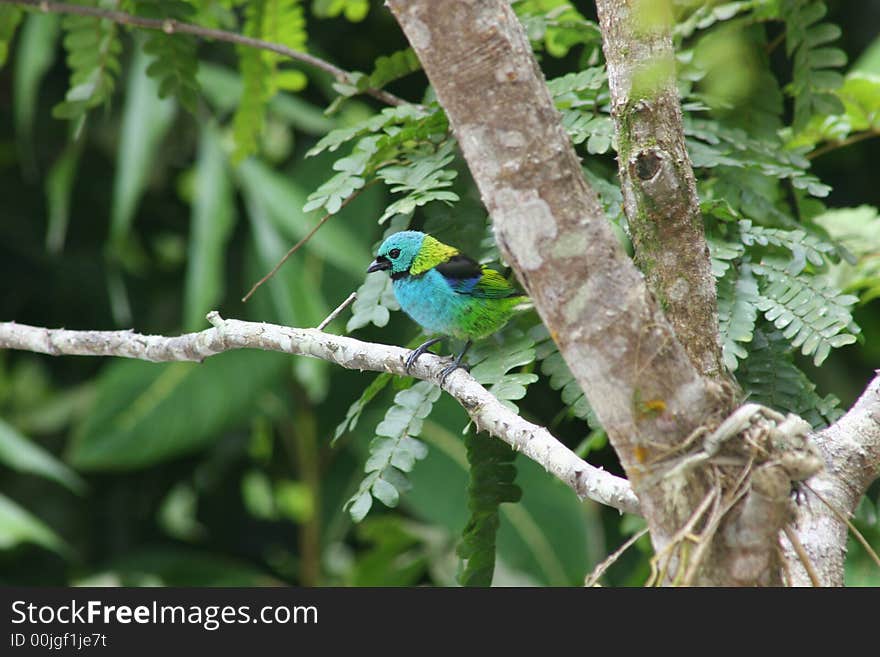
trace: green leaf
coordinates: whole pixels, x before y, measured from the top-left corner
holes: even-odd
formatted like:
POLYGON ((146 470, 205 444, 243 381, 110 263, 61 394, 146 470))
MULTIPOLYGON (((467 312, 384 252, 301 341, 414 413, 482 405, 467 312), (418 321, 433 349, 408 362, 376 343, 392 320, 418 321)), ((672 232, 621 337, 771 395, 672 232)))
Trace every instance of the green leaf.
POLYGON ((4 65, 8 55, 9 45, 13 38, 18 25, 23 15, 22 10, 18 7, 6 5, 0 7, 0 68, 4 65))
POLYGON ((313 0, 312 7, 313 13, 319 18, 332 18, 344 13, 346 19, 351 22, 360 22, 365 18, 369 11, 369 0, 313 0))
POLYGON ((838 408, 839 400, 830 394, 823 398, 816 393, 816 385, 792 362, 790 342, 781 332, 764 325, 755 331, 753 340, 748 346, 748 358, 741 363, 736 376, 751 400, 783 412, 790 412, 800 415, 817 430, 835 422, 844 413, 838 408))
MULTIPOLYGON (((315 326, 329 313, 325 299, 321 293, 318 276, 320 271, 313 267, 308 267, 298 258, 291 258, 284 265, 264 286, 262 292, 270 294, 275 321, 290 326, 315 326)), ((243 183, 242 188, 261 273, 269 271, 278 263, 288 250, 288 245, 273 221, 274 217, 268 206, 269 196, 262 196, 260 187, 243 183)), ((318 359, 301 358, 294 361, 294 371, 297 379, 307 391, 311 400, 317 402, 324 398, 327 393, 329 384, 329 363, 318 359)), ((246 163, 239 170, 256 165, 256 161, 246 163)))
MULTIPOLYGON (((15 129, 19 142, 27 153, 32 147, 33 125, 37 110, 39 88, 42 80, 55 61, 56 43, 60 27, 60 17, 54 14, 33 14, 28 17, 22 29, 15 64, 13 102, 15 129)), ((0 15, 0 25, 5 21, 0 15)), ((5 8, 0 10, 1 14, 5 8)))
POLYGON ((9 498, 0 493, 0 549, 9 549, 23 543, 34 543, 65 556, 69 554, 69 548, 56 533, 41 521, 9 498))
POLYGON ((391 203, 380 218, 380 224, 397 214, 410 214, 418 207, 437 200, 450 204, 460 199, 455 192, 448 191, 457 175, 457 171, 444 168, 454 160, 455 141, 449 140, 436 149, 431 148, 412 151, 404 156, 405 164, 388 166, 377 171, 377 176, 384 180, 392 193, 405 193, 404 197, 391 203))
POLYGON ((225 156, 216 127, 207 122, 200 131, 199 150, 195 171, 195 186, 192 204, 191 225, 184 296, 184 330, 193 331, 204 327, 206 313, 215 307, 223 296, 226 265, 225 259, 227 243, 235 222, 235 206, 232 186, 226 166, 225 156))
POLYGON ((68 142, 61 154, 48 171, 45 184, 45 190, 48 213, 46 244, 47 249, 54 254, 61 251, 64 245, 70 216, 70 209, 73 186, 82 150, 83 139, 68 142))
POLYGON ((601 41, 601 34, 597 25, 584 17, 572 3, 565 0, 521 0, 513 4, 514 11, 523 24, 535 50, 545 49, 551 56, 558 58, 565 57, 574 46, 581 45, 597 47, 601 41))
POLYGON ((382 275, 378 276, 368 275, 357 291, 357 298, 352 307, 352 315, 346 325, 346 332, 351 332, 371 323, 380 328, 386 326, 390 318, 390 311, 398 311, 400 307, 394 294, 391 277, 382 275))
POLYGON ((491 585, 495 567, 497 531, 500 523, 499 512, 500 504, 518 502, 522 496, 522 490, 514 484, 516 469, 513 464, 516 454, 503 442, 485 435, 469 432, 465 439, 468 462, 470 466, 470 479, 468 489, 468 505, 471 515, 463 531, 457 554, 464 560, 458 580, 464 586, 478 586, 487 587, 491 585))
POLYGON ((843 262, 832 267, 829 276, 835 285, 846 291, 859 294, 862 304, 880 297, 880 213, 876 207, 864 205, 859 207, 830 210, 814 218, 815 223, 823 227, 837 241, 855 256, 855 263, 843 262))
POLYGON ((157 82, 147 75, 147 59, 140 50, 135 50, 129 76, 121 132, 117 154, 117 172, 114 177, 110 237, 114 246, 118 248, 127 240, 139 201, 155 168, 160 143, 170 127, 175 110, 173 101, 159 99, 157 82))
MULTIPOLYGON (((397 107, 385 108, 378 113, 352 126, 336 129, 329 133, 307 152, 307 157, 314 156, 326 150, 333 152, 346 143, 363 136, 382 133, 390 127, 413 123, 430 116, 422 109, 412 105, 402 105, 397 107)), ((435 110, 436 114, 440 110, 435 110)))
MULTIPOLYGON (((258 151, 258 144, 264 130, 266 106, 280 88, 300 87, 304 79, 297 76, 298 83, 291 85, 291 77, 280 71, 279 66, 285 59, 275 52, 239 46, 239 66, 244 86, 233 122, 236 147, 232 160, 237 163, 258 151)), ((307 37, 303 11, 299 0, 254 0, 246 5, 244 32, 246 36, 269 41, 296 50, 304 50, 307 37)))
POLYGON ((831 349, 855 342, 859 329, 853 320, 850 308, 858 299, 853 296, 841 294, 826 278, 807 274, 794 275, 789 272, 789 262, 768 256, 753 266, 754 273, 758 275, 761 296, 757 306, 793 346, 800 349, 805 356, 813 356, 814 364, 818 366, 824 361, 831 349))
MULTIPOLYGON (((299 97, 280 91, 268 102, 268 108, 271 113, 297 130, 310 135, 325 135, 338 124, 335 120, 326 116, 320 108, 299 97)), ((231 111, 236 108, 242 95, 243 86, 241 77, 230 69, 206 62, 200 62, 197 79, 205 97, 214 107, 223 112, 231 111)))
MULTIPOLYGON (((154 30, 146 32, 143 50, 153 58, 146 72, 159 83, 158 90, 161 99, 173 94, 186 109, 193 114, 197 113, 199 90, 197 76, 199 61, 197 55, 198 42, 194 36, 180 33, 167 34, 163 31, 154 30)), ((194 6, 180 0, 136 0, 135 5, 136 13, 147 18, 164 20, 171 19, 190 23, 195 12, 194 6)))
MULTIPOLYGON (((305 202, 308 193, 297 180, 297 169, 287 175, 280 174, 261 162, 256 160, 243 163, 238 169, 239 179, 243 187, 252 198, 259 198, 265 209, 267 219, 279 230, 293 242, 303 238, 312 229, 320 218, 316 214, 298 210, 305 202)), ((335 217, 325 223, 303 247, 318 257, 359 280, 362 278, 371 257, 356 232, 347 225, 342 217, 335 217)), ((284 254, 285 249, 278 257, 284 254)))
POLYGON ((853 134, 863 133, 880 132, 880 75, 855 72, 847 75, 842 87, 834 93, 843 102, 844 110, 843 114, 823 113, 812 116, 805 127, 791 136, 786 145, 790 149, 812 148, 821 142, 842 142, 853 134))
MULTIPOLYGON (((67 64, 71 72, 69 87, 65 100, 54 108, 52 115, 74 121, 76 135, 81 131, 87 111, 109 101, 115 86, 115 77, 120 73, 119 55, 122 50, 118 27, 113 21, 77 15, 66 15, 61 22, 66 34, 64 44, 67 51, 67 64)), ((97 6, 95 1, 86 1, 87 6, 97 6)))
POLYGON ((0 419, 0 462, 17 471, 38 475, 56 481, 76 493, 81 494, 86 490, 86 483, 74 472, 50 453, 18 432, 15 428, 0 419))
POLYGON ((364 175, 377 149, 378 137, 367 137, 360 140, 353 149, 351 155, 337 160, 333 165, 333 169, 339 172, 311 193, 303 206, 303 212, 324 209, 329 214, 336 214, 353 194, 364 187, 366 182, 364 175))
POLYGON ((251 414, 260 395, 274 383, 290 358, 282 354, 249 350, 228 352, 211 357, 201 364, 189 363, 156 364, 137 361, 119 361, 105 368, 99 379, 97 396, 90 412, 76 429, 69 458, 78 468, 88 470, 122 470, 150 466, 205 447, 227 430, 239 425, 251 414))
POLYGON ((349 507, 349 512, 353 522, 358 523, 364 519, 368 513, 372 505, 372 500, 373 498, 370 492, 363 492, 356 497, 349 507))
MULTIPOLYGON (((509 581, 511 574, 518 575, 518 582, 529 581, 534 585, 569 586, 582 584, 590 559, 600 559, 605 555, 589 548, 601 535, 601 527, 595 525, 595 505, 581 503, 571 491, 541 467, 528 459, 518 459, 517 464, 517 482, 524 494, 519 504, 501 504, 500 509, 500 525, 497 539, 496 584, 509 581)), ((467 493, 469 470, 465 447, 458 432, 463 412, 456 402, 444 395, 437 402, 431 419, 425 421, 421 437, 430 447, 430 454, 410 476, 415 486, 402 500, 401 505, 417 518, 446 528, 457 535, 468 520, 467 493)))
POLYGON ((525 396, 527 386, 538 379, 537 374, 510 371, 535 362, 536 356, 534 338, 514 326, 508 326, 494 336, 479 343, 473 348, 469 361, 472 368, 471 375, 491 392, 506 406, 517 413, 519 408, 512 402, 525 396))
POLYGON ((742 343, 751 342, 755 328, 759 299, 758 287, 748 262, 744 262, 737 268, 732 268, 728 274, 718 282, 718 293, 717 297, 720 334, 722 338, 723 358, 726 366, 732 372, 737 369, 738 361, 747 357, 748 353, 742 343))
MULTIPOLYGON (((370 494, 392 508, 398 504, 401 493, 409 490, 410 486, 406 473, 412 471, 416 460, 425 459, 427 451, 422 443, 414 438, 421 433, 423 420, 430 413, 434 403, 440 397, 440 389, 431 382, 419 381, 411 387, 398 392, 393 403, 376 429, 376 437, 370 442, 369 455, 364 467, 365 476, 356 492, 345 505, 354 521, 359 523, 370 509, 371 503, 364 501, 364 494, 370 494)), ((373 390, 373 395, 379 391, 373 390)))
POLYGON ((390 55, 377 57, 373 70, 365 80, 366 87, 375 89, 379 89, 396 80, 417 71, 421 70, 421 64, 412 48, 405 48, 390 55))
POLYGON ((823 1, 784 0, 782 15, 786 23, 786 52, 793 60, 793 79, 788 91, 794 99, 794 131, 799 132, 805 128, 814 114, 840 114, 844 112, 844 106, 836 96, 828 92, 841 86, 843 79, 840 74, 829 69, 839 67, 846 63, 846 55, 839 49, 818 46, 836 39, 841 31, 830 23, 818 23, 828 11, 823 1))
POLYGON ((335 444, 338 440, 345 432, 354 430, 365 407, 371 401, 390 383, 393 377, 388 373, 379 373, 367 387, 360 396, 349 408, 344 419, 337 427, 331 442, 331 446, 335 444))

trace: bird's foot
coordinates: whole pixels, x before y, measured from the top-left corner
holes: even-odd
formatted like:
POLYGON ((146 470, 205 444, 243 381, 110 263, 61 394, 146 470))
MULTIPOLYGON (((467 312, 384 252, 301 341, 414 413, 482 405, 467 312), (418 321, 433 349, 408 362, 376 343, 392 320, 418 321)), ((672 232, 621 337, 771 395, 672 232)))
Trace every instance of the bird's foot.
POLYGON ((410 353, 406 359, 405 364, 405 370, 408 374, 417 360, 422 354, 426 353, 429 348, 443 339, 441 338, 435 338, 425 342, 410 353))
POLYGON ((457 359, 449 365, 444 368, 441 372, 440 381, 440 386, 444 385, 447 378, 450 375, 457 369, 462 369, 469 373, 471 367, 467 364, 461 362, 457 359))
POLYGON ((469 349, 472 343, 469 339, 465 345, 462 351, 452 363, 444 368, 441 372, 440 382, 441 388, 444 384, 449 375, 459 368, 469 372, 470 368, 467 364, 462 362, 465 355, 469 349))

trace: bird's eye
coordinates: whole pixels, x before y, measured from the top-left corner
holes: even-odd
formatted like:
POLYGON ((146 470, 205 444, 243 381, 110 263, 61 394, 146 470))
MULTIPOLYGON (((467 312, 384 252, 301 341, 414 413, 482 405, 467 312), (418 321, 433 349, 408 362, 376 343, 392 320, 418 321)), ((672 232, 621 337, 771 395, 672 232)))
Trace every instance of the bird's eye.
POLYGON ((393 248, 388 254, 390 258, 395 259, 400 255, 400 249, 397 248, 393 248))

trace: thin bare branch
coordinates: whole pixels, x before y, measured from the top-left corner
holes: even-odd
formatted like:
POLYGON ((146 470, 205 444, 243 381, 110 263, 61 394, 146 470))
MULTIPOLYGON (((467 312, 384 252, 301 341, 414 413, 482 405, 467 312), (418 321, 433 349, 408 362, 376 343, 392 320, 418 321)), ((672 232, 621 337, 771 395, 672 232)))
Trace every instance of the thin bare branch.
MULTIPOLYGON (((404 348, 365 342, 312 329, 302 329, 269 324, 222 319, 215 310, 207 315, 214 328, 174 337, 140 335, 129 331, 76 331, 35 327, 11 322, 0 323, 0 349, 17 349, 52 355, 116 356, 157 362, 178 361, 201 361, 211 356, 235 349, 250 348, 275 351, 321 359, 348 369, 377 371, 418 378, 440 384, 447 361, 431 354, 424 354, 407 373, 404 363, 410 352, 404 348)), ((442 388, 458 401, 470 416, 477 428, 501 439, 539 464, 574 490, 581 499, 589 498, 625 512, 639 513, 639 504, 627 481, 586 463, 542 427, 528 422, 506 407, 464 370, 460 369, 448 376, 442 388)))
MULTIPOLYGON (((341 82, 354 85, 355 81, 352 74, 324 60, 304 52, 297 51, 282 45, 222 30, 209 28, 172 19, 153 19, 136 16, 122 12, 93 7, 41 0, 0 0, 0 4, 9 4, 36 8, 45 13, 70 14, 106 19, 119 24, 146 29, 163 31, 167 34, 183 33, 193 35, 203 39, 227 42, 273 52, 328 73, 341 82)), ((386 91, 379 89, 364 89, 365 93, 389 105, 398 106, 409 102, 386 91)))
POLYGON ((586 577, 584 587, 590 587, 595 586, 610 566, 614 564, 620 557, 624 553, 641 538, 647 534, 649 530, 645 527, 631 537, 625 542, 614 552, 594 568, 594 570, 586 577))
POLYGON ((274 276, 287 260, 312 238, 323 225, 327 221, 345 207, 371 185, 376 183, 379 179, 373 179, 362 187, 351 194, 342 202, 339 209, 333 213, 328 213, 322 217, 318 223, 300 240, 286 252, 286 253, 267 274, 254 284, 247 294, 242 298, 242 302, 247 302, 257 289, 274 276))
POLYGON ((846 138, 841 140, 830 141, 806 155, 807 160, 811 160, 821 156, 831 151, 860 142, 867 139, 875 137, 880 137, 880 130, 870 130, 853 134, 846 138))
POLYGON ((317 327, 318 330, 324 330, 328 324, 338 317, 341 312, 355 301, 357 297, 357 292, 352 292, 346 299, 323 320, 317 327))
POLYGON ((784 533, 790 542, 797 556, 807 573, 811 582, 812 586, 818 588, 822 586, 821 582, 803 546, 800 542, 795 531, 787 523, 783 528, 784 533))

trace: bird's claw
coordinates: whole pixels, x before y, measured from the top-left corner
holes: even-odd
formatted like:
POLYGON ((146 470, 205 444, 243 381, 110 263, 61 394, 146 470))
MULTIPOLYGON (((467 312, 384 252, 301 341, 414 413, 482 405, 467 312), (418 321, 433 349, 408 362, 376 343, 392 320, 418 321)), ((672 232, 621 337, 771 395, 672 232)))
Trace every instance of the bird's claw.
POLYGON ((448 376, 458 369, 462 369, 469 373, 470 367, 465 363, 453 362, 442 370, 440 380, 440 385, 443 386, 448 376))
POLYGON ((434 338, 424 343, 411 352, 407 357, 405 361, 405 370, 408 375, 415 364, 418 358, 423 354, 427 352, 429 348, 441 340, 441 338, 434 338))

